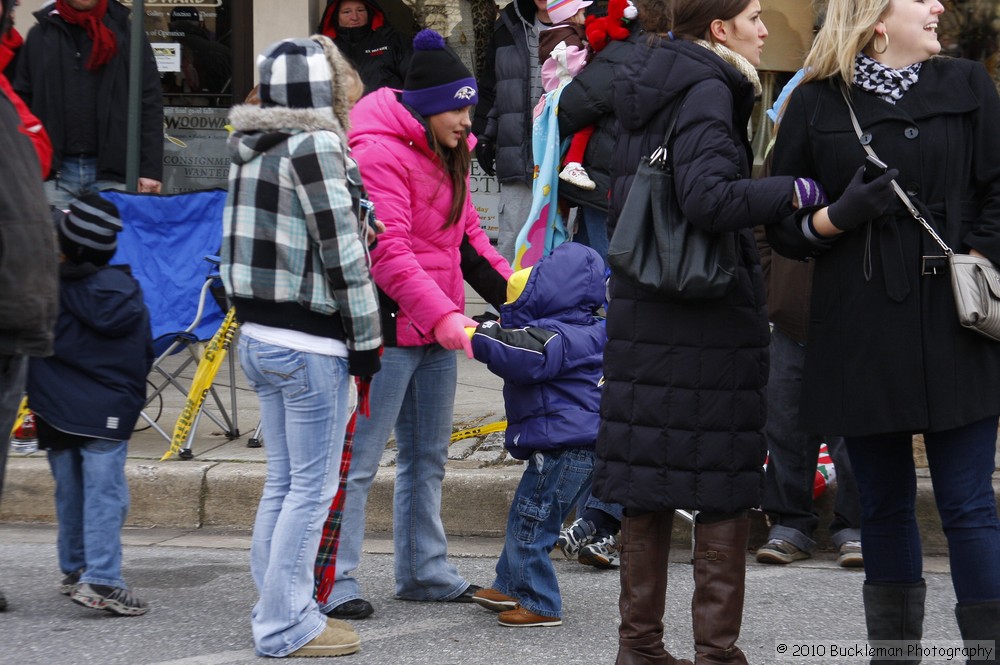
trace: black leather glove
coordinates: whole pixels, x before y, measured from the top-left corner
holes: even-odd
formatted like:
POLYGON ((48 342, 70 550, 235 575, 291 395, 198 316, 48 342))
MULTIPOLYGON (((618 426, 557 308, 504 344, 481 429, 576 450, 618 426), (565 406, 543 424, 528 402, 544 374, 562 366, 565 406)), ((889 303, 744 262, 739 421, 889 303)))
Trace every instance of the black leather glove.
POLYGON ((869 221, 882 215, 892 202, 895 196, 891 183, 898 175, 898 170, 892 169, 868 183, 864 182, 864 165, 858 169, 845 190, 838 200, 829 206, 827 212, 831 223, 842 231, 848 231, 865 222, 869 221))
POLYGON ((488 176, 492 177, 496 175, 495 169, 496 147, 494 143, 486 138, 482 138, 477 143, 475 148, 476 158, 482 171, 488 176))

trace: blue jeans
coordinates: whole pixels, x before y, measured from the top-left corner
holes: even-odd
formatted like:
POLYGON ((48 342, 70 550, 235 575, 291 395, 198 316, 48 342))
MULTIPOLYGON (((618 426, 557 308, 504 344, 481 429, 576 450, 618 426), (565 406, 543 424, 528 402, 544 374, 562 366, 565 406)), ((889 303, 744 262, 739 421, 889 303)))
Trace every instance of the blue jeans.
POLYGON ((6 464, 9 451, 9 437, 16 419, 18 408, 23 395, 27 373, 28 360, 26 355, 8 355, 0 354, 0 498, 2 498, 6 464))
POLYGON ((370 391, 371 417, 358 416, 347 484, 334 587, 328 603, 322 608, 328 611, 347 601, 363 597, 359 583, 352 575, 360 562, 365 525, 365 508, 369 489, 376 474, 383 451, 394 427, 396 435, 397 461, 394 495, 394 527, 395 595, 400 599, 427 601, 447 601, 463 593, 470 585, 447 559, 447 541, 440 515, 442 483, 452 427, 457 371, 456 354, 437 345, 415 347, 386 347, 380 370, 374 377, 370 391))
POLYGON ((62 210, 68 210, 70 202, 86 194, 98 192, 105 189, 125 190, 126 186, 123 182, 97 178, 97 157, 71 156, 64 158, 58 170, 51 179, 47 180, 44 184, 45 195, 50 205, 62 210))
POLYGON ((608 212, 604 210, 580 205, 577 209, 578 221, 577 232, 573 239, 574 241, 588 246, 599 253, 607 266, 607 255, 609 243, 607 225, 608 212))
POLYGON ((770 372, 768 384, 768 416, 765 428, 769 457, 765 478, 762 505, 772 524, 769 537, 787 541, 806 552, 812 552, 816 544, 812 537, 819 520, 813 506, 813 491, 820 444, 825 440, 835 468, 837 485, 834 503, 834 518, 829 527, 833 545, 838 548, 846 542, 860 540, 861 509, 857 485, 843 438, 838 436, 823 436, 802 431, 798 426, 803 369, 806 347, 776 328, 772 332, 770 343, 770 372))
POLYGON ((121 572, 122 553, 121 532, 129 508, 129 492, 124 470, 127 452, 127 441, 114 441, 102 439, 91 439, 79 447, 48 451, 48 460, 55 482, 55 502, 58 525, 57 547, 60 569, 65 574, 84 569, 79 582, 126 588, 121 572))
POLYGON ((535 452, 526 462, 526 467, 513 499, 507 522, 504 547, 496 566, 496 578, 491 587, 504 594, 516 598, 522 607, 536 614, 551 617, 561 617, 561 599, 554 567, 549 556, 564 521, 590 483, 594 466, 594 451, 590 449, 569 448, 559 451, 535 452))
POLYGON ((314 600, 314 565, 325 520, 338 483, 338 474, 348 414, 349 382, 346 358, 302 352, 258 341, 242 334, 239 343, 239 359, 249 383, 258 394, 268 470, 254 526, 251 550, 251 573, 260 597, 252 610, 252 630, 258 655, 282 657, 296 650, 323 632, 327 621, 314 600))
MULTIPOLYGON (((925 446, 937 507, 948 543, 952 581, 959 604, 1000 600, 1000 524, 992 482, 998 418, 992 417, 951 430, 924 434, 925 446)), ((915 512, 916 481, 910 433, 845 438, 861 494, 862 527, 866 580, 875 583, 916 583, 922 579, 922 552, 915 512)))

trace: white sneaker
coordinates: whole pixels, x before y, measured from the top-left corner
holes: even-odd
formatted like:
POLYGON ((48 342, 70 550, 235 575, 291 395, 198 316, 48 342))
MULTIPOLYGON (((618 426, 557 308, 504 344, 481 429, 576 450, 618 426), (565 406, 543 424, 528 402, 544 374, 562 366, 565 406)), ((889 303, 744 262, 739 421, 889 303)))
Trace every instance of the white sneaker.
POLYGON ((568 162, 559 174, 559 178, 584 190, 590 191, 596 189, 596 183, 591 179, 586 171, 580 163, 576 162, 568 162))

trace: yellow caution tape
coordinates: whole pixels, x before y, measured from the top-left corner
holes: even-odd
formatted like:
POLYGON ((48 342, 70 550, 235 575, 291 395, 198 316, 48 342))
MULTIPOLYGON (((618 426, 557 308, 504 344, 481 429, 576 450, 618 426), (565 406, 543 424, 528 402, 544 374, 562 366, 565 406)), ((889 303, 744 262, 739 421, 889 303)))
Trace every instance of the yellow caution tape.
POLYGON ((19 406, 17 414, 12 428, 11 437, 21 425, 23 423, 24 419, 30 412, 27 405, 27 396, 23 396, 19 406))
POLYGON ((206 347, 197 367, 184 407, 175 425, 170 448, 159 460, 164 461, 181 450, 190 433, 191 429, 224 358, 231 345, 238 324, 235 320, 235 310, 231 307, 223 322, 206 347))
POLYGON ((461 440, 496 432, 504 431, 507 426, 507 420, 502 420, 497 422, 469 429, 461 430, 453 433, 450 438, 451 443, 461 440))

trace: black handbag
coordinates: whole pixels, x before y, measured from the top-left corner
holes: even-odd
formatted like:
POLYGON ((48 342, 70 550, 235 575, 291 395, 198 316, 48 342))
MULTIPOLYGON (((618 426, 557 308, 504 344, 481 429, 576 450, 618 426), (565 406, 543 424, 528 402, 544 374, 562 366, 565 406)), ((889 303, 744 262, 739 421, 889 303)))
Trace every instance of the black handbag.
POLYGON ((609 244, 608 259, 612 272, 668 298, 694 301, 722 298, 736 281, 736 237, 734 232, 712 233, 696 227, 685 220, 677 201, 669 149, 681 101, 677 101, 671 113, 663 144, 650 156, 642 159, 620 214, 609 244))

